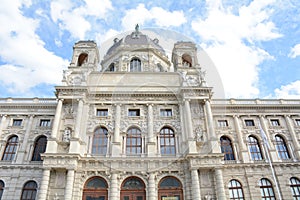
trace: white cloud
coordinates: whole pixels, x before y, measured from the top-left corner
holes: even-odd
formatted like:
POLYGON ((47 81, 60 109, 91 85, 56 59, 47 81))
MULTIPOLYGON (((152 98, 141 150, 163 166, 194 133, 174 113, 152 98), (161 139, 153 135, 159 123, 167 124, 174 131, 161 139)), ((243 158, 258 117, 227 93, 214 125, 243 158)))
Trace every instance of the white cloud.
POLYGON ((300 97, 300 80, 295 81, 287 85, 284 85, 279 88, 275 89, 275 94, 276 98, 294 99, 299 99, 300 97))
POLYGON ((137 24, 143 25, 146 21, 149 21, 154 20, 155 24, 162 27, 179 26, 186 22, 187 21, 184 15, 183 11, 175 11, 171 12, 163 9, 160 7, 152 7, 149 11, 147 8, 146 9, 144 4, 139 4, 135 9, 131 9, 126 11, 126 15, 123 17, 122 22, 122 26, 126 29, 128 29, 128 27, 134 27, 136 23, 137 24))
POLYGON ((203 43, 201 44, 205 51, 206 50, 218 69, 222 79, 227 97, 242 97, 244 98, 255 97, 259 94, 259 90, 257 89, 258 77, 258 67, 264 60, 274 58, 264 50, 255 45, 255 42, 266 41, 281 37, 281 36, 277 31, 274 23, 270 19, 270 15, 272 14, 272 10, 268 8, 274 1, 263 1, 255 0, 247 6, 244 6, 239 9, 239 14, 235 15, 229 10, 224 9, 219 0, 214 1, 208 1, 208 14, 206 19, 197 19, 192 22, 192 27, 202 39, 203 43), (245 43, 246 40, 248 44, 245 43))
POLYGON ((63 67, 67 66, 68 62, 50 52, 44 47, 44 43, 35 32, 39 25, 39 21, 29 18, 24 17, 19 9, 21 7, 21 3, 8 1, 2 4, 1 8, 10 11, 5 13, 0 12, 0 26, 5 27, 0 33, 0 51, 1 61, 8 63, 0 66, 1 71, 0 82, 12 91, 26 94, 30 88, 42 83, 51 84, 56 84, 61 82, 61 77, 56 75, 61 73, 63 67))
POLYGON ((98 0, 85 0, 82 6, 76 8, 76 5, 69 0, 57 0, 51 2, 51 17, 54 22, 58 22, 61 30, 65 30, 69 31, 74 38, 79 39, 85 39, 85 35, 87 31, 90 31, 92 26, 90 22, 85 18, 91 16, 98 18, 105 18, 105 15, 108 11, 113 9, 110 0, 96 1, 98 0))
POLYGON ((291 50, 288 56, 291 58, 297 58, 295 57, 300 56, 300 44, 298 44, 294 46, 291 50))

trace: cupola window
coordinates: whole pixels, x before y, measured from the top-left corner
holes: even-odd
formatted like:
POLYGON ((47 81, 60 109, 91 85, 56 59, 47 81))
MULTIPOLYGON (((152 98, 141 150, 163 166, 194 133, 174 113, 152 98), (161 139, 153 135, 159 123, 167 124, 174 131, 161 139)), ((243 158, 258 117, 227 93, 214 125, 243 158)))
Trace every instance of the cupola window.
POLYGON ((141 70, 141 63, 140 59, 136 58, 133 58, 130 62, 130 72, 140 72, 141 70))

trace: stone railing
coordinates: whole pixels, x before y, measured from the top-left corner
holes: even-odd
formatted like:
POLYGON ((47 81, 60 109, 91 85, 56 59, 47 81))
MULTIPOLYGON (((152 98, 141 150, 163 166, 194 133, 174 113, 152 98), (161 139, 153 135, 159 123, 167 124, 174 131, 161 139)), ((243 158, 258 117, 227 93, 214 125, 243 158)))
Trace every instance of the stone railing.
POLYGON ((10 98, 0 98, 0 104, 57 104, 57 100, 54 98, 12 98, 8 97, 10 98))
POLYGON ((212 99, 212 105, 251 105, 279 105, 277 104, 286 105, 298 105, 296 104, 300 105, 300 99, 212 99))

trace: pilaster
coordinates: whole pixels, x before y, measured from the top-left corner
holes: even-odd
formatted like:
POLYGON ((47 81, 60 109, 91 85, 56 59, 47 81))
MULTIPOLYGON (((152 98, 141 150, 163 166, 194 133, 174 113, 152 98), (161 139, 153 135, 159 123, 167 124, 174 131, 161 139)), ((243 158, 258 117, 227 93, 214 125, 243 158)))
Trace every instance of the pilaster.
POLYGON ((118 182, 117 177, 118 179, 118 174, 115 172, 114 171, 111 175, 111 180, 110 191, 110 195, 109 199, 112 200, 119 200, 118 197, 119 197, 118 194, 119 193, 118 189, 119 185, 118 187, 118 182))
POLYGON ((80 140, 79 136, 81 129, 82 118, 83 112, 83 101, 82 99, 78 99, 78 107, 77 111, 76 118, 75 126, 74 135, 70 141, 70 146, 69 153, 80 153, 80 140))
POLYGON ((44 169, 43 171, 43 175, 39 191, 38 195, 38 199, 41 200, 47 200, 47 194, 49 185, 50 175, 50 169, 44 169))
POLYGON ((201 194, 200 190, 199 177, 198 170, 196 169, 192 169, 191 171, 192 187, 192 192, 193 200, 201 200, 201 194))
POLYGON ((291 122, 290 116, 286 115, 284 116, 287 124, 288 129, 290 133, 291 139, 292 137, 292 141, 294 148, 294 153, 296 157, 296 160, 299 160, 300 158, 300 148, 299 144, 298 139, 293 126, 291 122))
POLYGON ((216 136, 213 124, 213 117, 211 109, 211 106, 209 100, 205 100, 205 107, 204 105, 206 116, 207 127, 208 141, 209 139, 211 153, 220 153, 220 150, 218 142, 216 136))
POLYGON ((63 199, 68 200, 72 200, 73 189, 74 181, 74 176, 75 174, 74 169, 68 169, 67 174, 67 178, 65 190, 65 198, 63 199))
POLYGON ((186 124, 185 122, 187 132, 188 140, 188 153, 197 153, 196 143, 193 134, 193 129, 191 113, 190 105, 189 101, 191 100, 184 100, 184 108, 185 112, 186 124))
POLYGON ((112 146, 112 156, 119 156, 121 153, 120 133, 121 113, 121 106, 120 104, 116 104, 115 107, 115 123, 113 139, 112 146))
POLYGON ((249 159, 247 148, 245 143, 244 142, 243 137, 243 133, 242 133, 239 121, 239 116, 235 115, 233 116, 234 120, 235 128, 237 136, 238 141, 238 145, 239 149, 237 151, 240 155, 241 160, 245 162, 250 160, 249 159))
POLYGON ((153 129, 153 106, 152 104, 148 104, 148 128, 147 145, 147 150, 148 156, 155 156, 156 151, 153 129))
POLYGON ((222 200, 226 200, 226 196, 224 187, 223 174, 223 173, 221 168, 216 168, 215 170, 216 186, 216 191, 217 199, 222 200))

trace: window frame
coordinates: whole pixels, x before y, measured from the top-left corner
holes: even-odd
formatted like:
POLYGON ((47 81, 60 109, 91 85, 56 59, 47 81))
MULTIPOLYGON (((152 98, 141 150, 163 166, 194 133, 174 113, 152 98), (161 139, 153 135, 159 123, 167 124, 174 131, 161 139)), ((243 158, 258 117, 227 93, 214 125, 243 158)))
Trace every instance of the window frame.
POLYGON ((42 127, 51 127, 51 120, 49 119, 40 119, 40 121, 39 126, 42 127))
POLYGON ((270 119, 271 126, 276 127, 280 126, 280 120, 278 119, 270 119))
POLYGON ((225 136, 221 136, 223 137, 220 137, 220 142, 221 152, 224 153, 224 160, 235 160, 235 158, 233 146, 231 141, 229 137, 225 136))
POLYGON ((279 135, 275 135, 275 144, 276 150, 280 159, 285 160, 292 158, 290 156, 290 152, 289 154, 288 148, 285 141, 283 137, 279 135))
POLYGON ((4 181, 0 180, 0 200, 1 200, 4 192, 5 185, 4 181))
POLYGON ((273 186, 269 179, 265 178, 261 178, 263 179, 260 179, 259 183, 261 195, 262 200, 274 200, 276 199, 273 186))
POLYGON ((170 108, 164 108, 160 109, 160 116, 163 117, 172 117, 173 115, 173 110, 170 108))
POLYGON ((142 70, 142 63, 140 59, 136 57, 134 59, 133 57, 130 61, 130 67, 129 71, 132 72, 141 72, 142 70))
POLYGON ((160 154, 163 155, 176 155, 176 139, 174 130, 168 127, 164 127, 160 130, 159 134, 160 150, 160 154))
POLYGON ((108 144, 108 129, 105 129, 107 128, 100 126, 102 127, 97 128, 94 132, 93 136, 92 145, 91 153, 94 155, 105 155, 107 154, 108 144))
POLYGON ((290 180, 290 186, 293 197, 294 200, 299 200, 300 198, 300 181, 299 179, 295 177, 291 177, 290 180))
POLYGON ((5 148, 3 153, 2 158, 1 160, 4 161, 10 161, 14 160, 15 156, 17 152, 19 143, 19 139, 18 136, 14 135, 12 136, 7 140, 5 148))
POLYGON ((228 127, 229 126, 228 121, 229 120, 224 119, 222 120, 217 120, 218 127, 221 128, 228 127))
POLYGON ((108 108, 99 108, 97 109, 96 110, 96 116, 99 117, 107 117, 108 115, 108 111, 109 113, 108 108))
POLYGON ((138 155, 142 154, 143 150, 142 149, 143 147, 142 142, 143 142, 142 138, 142 134, 140 129, 136 127, 132 127, 128 129, 126 133, 126 155, 138 155))
POLYGON ((135 109, 128 109, 128 117, 137 117, 141 116, 141 111, 138 107, 137 109, 133 108, 135 109))
POLYGON ((255 123, 253 119, 245 119, 244 122, 246 127, 254 127, 255 125, 255 123))
POLYGON ((12 126, 15 127, 21 127, 23 122, 23 119, 13 119, 12 122, 12 126))
POLYGON ((46 151, 47 143, 47 137, 45 136, 41 136, 39 137, 35 140, 33 153, 32 156, 31 161, 42 161, 41 156, 40 154, 45 152, 46 151))
POLYGON ((21 200, 34 200, 36 199, 37 189, 38 186, 36 182, 32 180, 31 181, 27 181, 24 185, 22 189, 21 198, 21 200), (31 184, 35 184, 34 185, 32 185, 36 187, 31 187, 30 183, 31 184), (28 199, 28 194, 30 195, 28 199), (25 198, 22 197, 24 196, 25 198))
POLYGON ((295 124, 296 126, 300 126, 300 119, 295 119, 295 124))
POLYGON ((230 200, 244 200, 244 195, 243 188, 241 184, 238 180, 234 179, 233 179, 231 180, 230 180, 228 184, 229 196, 230 200))
POLYGON ((248 147, 251 158, 253 161, 262 160, 264 159, 263 156, 261 149, 261 147, 258 140, 255 136, 250 135, 249 137, 248 135, 248 147), (252 137, 253 139, 253 140, 251 139, 252 137))

